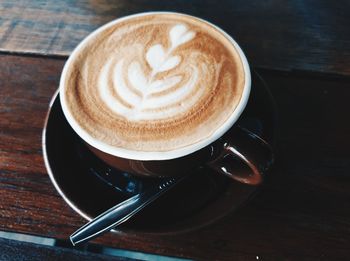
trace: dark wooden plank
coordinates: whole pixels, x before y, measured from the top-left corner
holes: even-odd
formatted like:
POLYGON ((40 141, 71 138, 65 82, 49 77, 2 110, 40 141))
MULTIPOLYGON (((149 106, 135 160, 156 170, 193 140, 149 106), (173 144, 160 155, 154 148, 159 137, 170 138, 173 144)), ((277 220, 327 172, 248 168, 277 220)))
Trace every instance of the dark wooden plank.
POLYGON ((323 72, 350 75, 350 18, 348 14, 350 9, 350 1, 340 0, 335 3, 331 1, 302 0, 285 2, 277 0, 261 1, 227 0, 218 2, 209 0, 140 1, 121 0, 117 1, 109 0, 53 1, 0 0, 0 51, 7 52, 33 53, 47 55, 68 55, 81 39, 102 24, 125 15, 145 11, 166 10, 183 12, 198 16, 217 24, 227 31, 241 44, 253 66, 258 67, 283 70, 302 70, 323 72))
MULTIPOLYGON (((164 255, 201 259, 238 260, 267 259, 283 259, 298 260, 302 258, 320 260, 348 260, 350 236, 350 155, 348 150, 350 146, 350 123, 348 119, 350 91, 349 87, 350 79, 345 77, 325 77, 292 73, 279 73, 267 71, 260 71, 271 87, 280 111, 280 156, 267 182, 257 197, 244 207, 213 225, 191 233, 167 236, 132 234, 108 234, 96 240, 95 243, 164 255)), ((50 182, 46 172, 41 154, 41 131, 49 101, 57 86, 64 60, 58 59, 23 57, 0 54, 0 230, 15 231, 65 239, 85 221, 70 209, 59 196, 50 182)))
POLYGON ((85 252, 77 250, 62 248, 63 247, 44 246, 37 244, 30 243, 11 240, 0 238, 0 260, 3 261, 24 261, 22 260, 35 261, 47 260, 54 261, 64 260, 75 261, 83 260, 90 261, 105 261, 109 260, 114 261, 121 260, 119 261, 135 260, 130 258, 108 256, 89 252, 85 252))

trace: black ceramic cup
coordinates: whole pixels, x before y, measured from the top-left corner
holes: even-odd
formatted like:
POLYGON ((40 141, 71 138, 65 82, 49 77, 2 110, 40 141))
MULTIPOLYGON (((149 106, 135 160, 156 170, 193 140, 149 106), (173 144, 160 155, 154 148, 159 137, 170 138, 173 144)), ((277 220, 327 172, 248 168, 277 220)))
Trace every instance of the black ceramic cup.
MULTIPOLYGON (((79 50, 86 47, 88 42, 99 34, 99 32, 122 21, 136 17, 157 14, 157 12, 151 13, 144 13, 118 19, 98 29, 81 42, 73 52, 67 62, 62 72, 60 84, 60 97, 62 109, 69 124, 95 155, 109 165, 115 168, 136 176, 157 177, 164 177, 185 175, 197 167, 207 165, 219 173, 224 174, 238 181, 246 184, 257 185, 263 181, 264 173, 273 161, 273 152, 270 145, 256 134, 236 124, 240 116, 244 111, 249 98, 251 87, 251 75, 247 59, 236 41, 218 27, 206 21, 202 22, 209 24, 218 30, 230 41, 237 52, 240 58, 244 72, 244 84, 241 97, 236 107, 228 118, 225 123, 218 127, 213 134, 206 138, 182 148, 173 151, 161 152, 133 151, 107 145, 87 134, 84 130, 74 118, 70 112, 66 96, 63 94, 67 86, 68 68, 79 56, 79 50)), ((201 20, 198 17, 193 19, 201 20)))

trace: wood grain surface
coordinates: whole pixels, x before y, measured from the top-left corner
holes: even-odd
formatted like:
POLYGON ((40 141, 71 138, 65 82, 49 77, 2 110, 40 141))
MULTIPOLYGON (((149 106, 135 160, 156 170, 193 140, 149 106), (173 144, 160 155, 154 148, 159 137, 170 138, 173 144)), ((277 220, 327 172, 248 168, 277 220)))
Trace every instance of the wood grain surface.
MULTIPOLYGON (((325 77, 306 74, 273 72, 260 69, 260 73, 270 86, 278 106, 280 117, 279 157, 270 177, 258 195, 247 205, 216 223, 200 230, 190 233, 168 236, 133 234, 122 235, 110 233, 96 240, 98 244, 158 254, 206 260, 258 260, 299 260, 303 258, 317 260, 347 260, 349 255, 350 229, 350 140, 348 136, 350 132, 350 123, 348 119, 350 90, 348 77, 325 77)), ((49 179, 44 166, 41 147, 41 134, 45 116, 50 99, 57 87, 64 59, 58 59, 11 55, 0 55, 0 226, 0 230, 27 233, 62 239, 67 239, 70 234, 85 222, 84 220, 68 207, 55 190, 49 179)))
POLYGON ((11 261, 34 260, 39 260, 60 261, 64 260, 71 261, 77 261, 81 260, 88 261, 131 261, 135 259, 124 258, 122 257, 115 257, 76 250, 72 249, 68 249, 60 247, 43 246, 36 244, 24 242, 20 242, 13 240, 4 239, 0 238, 0 261, 11 261))
POLYGON ((102 24, 125 15, 148 11, 178 11, 198 16, 219 25, 236 39, 242 47, 254 67, 283 70, 288 71, 299 70, 323 72, 346 75, 350 75, 350 18, 349 14, 350 2, 345 0, 340 0, 335 3, 331 1, 303 0, 286 1, 276 0, 259 1, 229 0, 222 1, 202 0, 189 1, 185 0, 162 1, 150 0, 146 1, 142 0, 84 0, 80 1, 66 0, 62 1, 46 0, 29 1, 25 0, 0 0, 0 52, 32 53, 44 55, 67 56, 84 37, 102 24))

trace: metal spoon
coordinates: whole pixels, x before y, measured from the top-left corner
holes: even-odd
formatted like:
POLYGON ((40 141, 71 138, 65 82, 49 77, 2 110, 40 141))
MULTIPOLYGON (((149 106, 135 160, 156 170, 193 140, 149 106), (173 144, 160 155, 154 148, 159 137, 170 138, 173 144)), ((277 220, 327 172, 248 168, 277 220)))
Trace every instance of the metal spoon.
POLYGON ((104 233, 121 224, 126 221, 137 213, 149 204, 158 198, 167 191, 185 178, 181 177, 179 178, 173 178, 167 179, 155 184, 150 184, 148 188, 142 192, 114 206, 98 216, 80 228, 76 231, 70 236, 70 240, 74 246, 78 244, 92 239, 104 233))

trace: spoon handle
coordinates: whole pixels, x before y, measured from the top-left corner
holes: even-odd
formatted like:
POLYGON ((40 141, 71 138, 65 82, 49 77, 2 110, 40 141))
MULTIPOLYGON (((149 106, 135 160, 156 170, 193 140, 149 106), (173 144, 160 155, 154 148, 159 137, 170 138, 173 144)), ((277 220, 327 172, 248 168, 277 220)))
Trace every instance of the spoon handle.
POLYGON ((75 245, 90 240, 104 233, 121 224, 126 221, 137 213, 164 193, 181 181, 184 178, 171 178, 154 185, 148 189, 144 192, 138 194, 114 206, 98 216, 80 228, 76 231, 70 236, 70 240, 74 246, 75 245))

